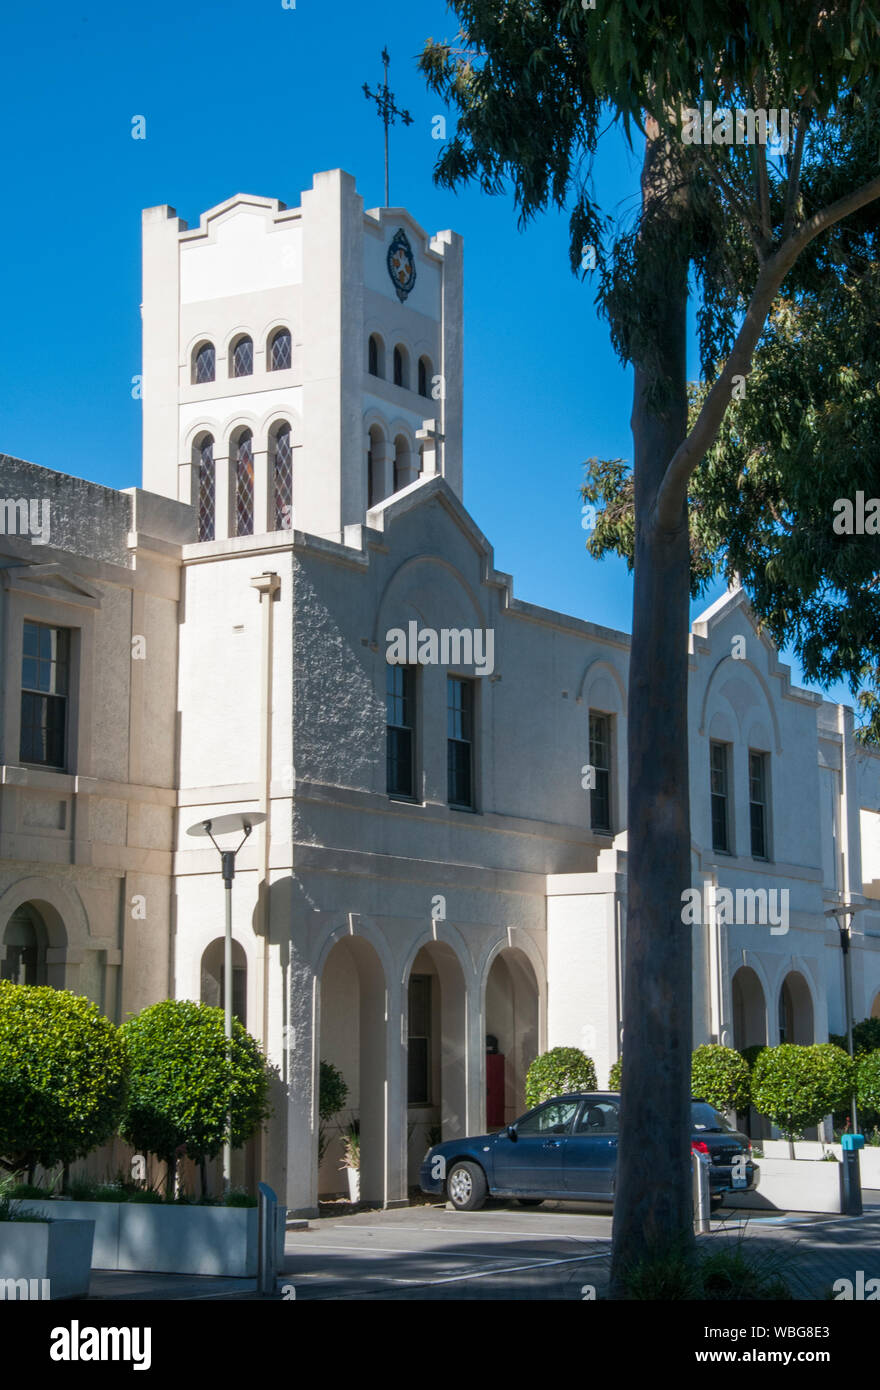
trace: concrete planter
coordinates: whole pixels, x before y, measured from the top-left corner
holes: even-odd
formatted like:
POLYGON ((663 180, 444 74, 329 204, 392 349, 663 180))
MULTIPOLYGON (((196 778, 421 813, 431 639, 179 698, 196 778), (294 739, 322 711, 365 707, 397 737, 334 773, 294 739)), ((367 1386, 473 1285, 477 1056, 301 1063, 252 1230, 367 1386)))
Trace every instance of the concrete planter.
MULTIPOLYGON (((863 1188, 880 1189, 880 1146, 867 1146, 859 1151, 861 1183, 863 1188)), ((812 1141, 796 1141, 795 1146, 795 1159, 821 1159, 824 1151, 833 1153, 838 1160, 842 1162, 842 1149, 839 1143, 822 1144, 812 1141)), ((766 1140, 760 1145, 766 1158, 788 1158, 788 1142, 779 1140, 772 1141, 766 1140)), ((763 1160, 758 1160, 763 1169, 763 1160)))
POLYGON ((791 1211, 840 1213, 842 1209, 842 1164, 838 1162, 827 1162, 765 1156, 757 1161, 760 1167, 759 1188, 754 1192, 734 1191, 725 1193, 724 1206, 791 1211))
MULTIPOLYGON (((258 1208, 229 1208, 127 1203, 73 1202, 63 1204, 66 1214, 91 1217, 95 1223, 94 1268, 165 1273, 194 1274, 244 1278, 257 1276, 258 1208)), ((28 1208, 42 1215, 53 1215, 60 1203, 28 1201, 28 1208)), ((284 1217, 280 1223, 280 1239, 283 1243, 284 1217)))
POLYGON ((91 1220, 52 1219, 41 1222, 0 1222, 0 1281, 18 1280, 14 1292, 8 1281, 4 1284, 4 1298, 48 1298, 53 1301, 64 1299, 88 1297, 95 1223, 91 1220))

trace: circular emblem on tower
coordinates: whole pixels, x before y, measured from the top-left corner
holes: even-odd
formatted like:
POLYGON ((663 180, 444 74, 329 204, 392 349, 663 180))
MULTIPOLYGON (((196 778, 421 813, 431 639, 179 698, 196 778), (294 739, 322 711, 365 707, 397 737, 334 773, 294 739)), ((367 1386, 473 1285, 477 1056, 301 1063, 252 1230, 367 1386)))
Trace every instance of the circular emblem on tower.
POLYGON ((397 231, 390 244, 387 255, 388 271, 399 300, 403 302, 412 290, 416 280, 416 269, 413 251, 405 230, 401 227, 397 231))

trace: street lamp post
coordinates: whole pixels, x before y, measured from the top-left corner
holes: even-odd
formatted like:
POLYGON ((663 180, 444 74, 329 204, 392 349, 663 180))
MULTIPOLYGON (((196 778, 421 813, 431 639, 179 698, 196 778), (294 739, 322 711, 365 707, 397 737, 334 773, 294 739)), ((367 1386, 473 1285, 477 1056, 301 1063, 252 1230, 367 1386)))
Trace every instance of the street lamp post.
MULTIPOLYGON (((852 970, 850 954, 851 936, 851 919, 857 911, 865 910, 868 904, 841 903, 825 912, 825 917, 832 917, 837 920, 843 963, 845 1018, 846 1024, 847 1050, 851 1058, 853 1057, 852 1010, 852 970)), ((851 1098, 851 1117, 853 1134, 858 1133, 857 1101, 854 1091, 851 1098)))
MULTIPOLYGON (((224 996, 224 1028, 228 1052, 231 1051, 232 1020, 232 884, 235 874, 236 857, 250 835, 254 826, 266 821, 266 814, 259 812, 230 814, 201 821, 188 828, 188 835, 210 838, 221 857, 221 870, 225 893, 224 996), (235 849, 225 850, 218 844, 215 835, 222 836, 241 831, 242 839, 235 849)), ((231 1135, 227 1121, 227 1137, 223 1147, 223 1183, 224 1193, 228 1192, 231 1179, 231 1135)))

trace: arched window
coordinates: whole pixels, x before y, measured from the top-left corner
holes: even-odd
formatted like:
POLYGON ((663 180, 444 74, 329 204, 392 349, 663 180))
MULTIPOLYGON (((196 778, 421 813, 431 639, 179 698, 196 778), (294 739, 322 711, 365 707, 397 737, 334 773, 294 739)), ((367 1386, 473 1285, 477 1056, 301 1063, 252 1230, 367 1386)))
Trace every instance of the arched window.
POLYGON ((422 396, 426 398, 430 396, 429 384, 432 378, 432 373, 431 362, 425 355, 419 358, 418 369, 418 393, 422 396))
POLYGON ((394 489, 395 493, 413 481, 412 470, 412 457, 408 441, 404 436, 400 435, 395 438, 394 445, 395 449, 394 460, 394 489))
POLYGON ((235 476, 236 498, 236 536, 249 536, 254 534, 254 479, 253 440, 250 431, 245 431, 239 436, 235 451, 236 469, 235 476))
POLYGON ((369 337, 368 350, 368 371, 372 376, 384 377, 384 347, 378 335, 374 334, 369 337))
POLYGON ((24 904, 13 912, 0 939, 5 949, 4 957, 0 963, 0 978, 22 985, 46 985, 46 952, 47 932, 40 914, 29 904, 24 904))
POLYGON ((235 378, 247 376, 253 374, 253 343, 251 337, 243 336, 238 339, 232 348, 230 363, 230 375, 235 378))
POLYGON ((285 422, 278 425, 274 432, 272 449, 274 488, 274 530, 292 530, 292 458, 290 425, 285 422))
MULTIPOLYGON (((201 965, 200 998, 203 1004, 223 1009, 225 1005, 225 970, 224 966, 225 942, 221 937, 211 943, 202 954, 201 965)), ((243 948, 238 941, 232 940, 232 1013, 246 1028, 247 976, 247 959, 243 948)))
POLYGON ((192 366, 192 384, 205 384, 215 381, 215 349, 212 343, 206 342, 199 345, 193 353, 192 366))
POLYGON ((276 331, 270 340, 269 357, 269 370, 278 371, 290 368, 292 364, 292 347, 290 331, 284 328, 276 331))
POLYGON ((384 453, 384 438, 378 426, 371 426, 369 433, 368 464, 368 507, 372 507, 384 498, 383 478, 384 466, 384 459, 380 457, 380 451, 384 453))
POLYGON ((409 381, 408 358, 405 349, 398 345, 394 348, 393 365, 393 376, 395 385, 405 388, 409 388, 409 381))
POLYGON ((198 538, 199 542, 215 540, 216 485, 215 481, 214 442, 212 436, 208 435, 201 440, 196 449, 198 472, 198 538))

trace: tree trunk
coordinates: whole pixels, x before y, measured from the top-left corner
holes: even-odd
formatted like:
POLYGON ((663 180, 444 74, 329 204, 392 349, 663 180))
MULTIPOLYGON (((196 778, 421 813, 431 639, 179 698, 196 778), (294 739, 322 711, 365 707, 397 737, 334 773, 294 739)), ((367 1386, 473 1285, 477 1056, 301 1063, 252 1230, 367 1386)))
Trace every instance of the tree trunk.
POLYGON ((176 1170, 177 1164, 176 1155, 172 1154, 166 1158, 167 1171, 166 1178, 166 1189, 165 1200, 173 1203, 175 1195, 175 1188, 176 1170))
MULTIPOLYGON (((682 891, 691 884, 688 766, 687 675, 689 616, 689 545, 686 497, 682 499, 680 523, 674 532, 660 530, 654 516, 654 502, 669 461, 687 433, 686 366, 687 249, 668 226, 669 246, 652 313, 666 396, 659 405, 651 396, 658 369, 636 366, 632 422, 635 517, 635 580, 628 704, 628 845, 620 1132, 613 1232, 612 1291, 622 1293, 627 1269, 644 1256, 661 1261, 676 1248, 690 1249, 693 1239, 690 1138, 690 1104, 692 1033, 692 930, 682 924, 682 891)), ((642 181, 644 202, 668 193, 663 207, 674 214, 675 198, 668 196, 670 174, 662 149, 648 139, 642 181)))
POLYGON ((207 1182, 206 1161, 204 1155, 200 1155, 199 1163, 201 1190, 201 1195, 203 1199, 207 1196, 207 1182))

